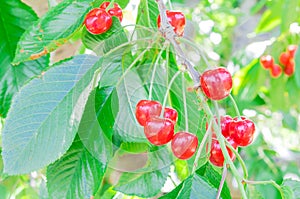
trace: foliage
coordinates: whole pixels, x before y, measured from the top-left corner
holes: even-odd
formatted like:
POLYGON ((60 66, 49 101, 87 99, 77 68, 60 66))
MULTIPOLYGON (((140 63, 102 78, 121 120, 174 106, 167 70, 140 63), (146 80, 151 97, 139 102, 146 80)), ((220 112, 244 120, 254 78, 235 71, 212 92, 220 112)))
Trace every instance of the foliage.
POLYGON ((0 198, 147 198, 215 198, 221 185, 221 198, 226 199, 234 197, 235 185, 228 179, 243 175, 241 171, 247 166, 248 176, 240 179, 239 183, 244 182, 248 198, 299 198, 300 177, 299 162, 300 150, 299 146, 300 90, 300 50, 296 51, 295 59, 296 73, 290 77, 283 75, 274 80, 260 65, 259 59, 262 54, 271 54, 278 64, 280 54, 290 44, 300 45, 300 1, 290 0, 259 1, 244 13, 241 0, 197 1, 172 0, 166 4, 170 10, 172 6, 183 11, 188 21, 183 38, 176 38, 187 57, 201 73, 211 65, 225 65, 233 75, 233 100, 227 98, 218 102, 220 109, 195 91, 189 92, 194 85, 189 73, 180 66, 174 48, 155 27, 159 10, 155 0, 129 1, 114 0, 123 8, 125 21, 121 22, 114 16, 112 28, 102 35, 91 35, 82 24, 88 11, 101 4, 104 0, 64 0, 55 6, 49 6, 49 11, 39 18, 31 7, 19 0, 11 1, 0 0, 0 97, 1 160, 0 165, 0 198), (229 177, 222 186, 222 170, 209 163, 205 139, 205 124, 214 116, 205 109, 210 106, 214 114, 221 111, 236 117, 235 101, 242 113, 255 121, 257 130, 254 143, 250 147, 238 149, 243 161, 236 160, 229 170, 229 177), (188 131, 198 136, 200 144, 204 138, 203 151, 188 160, 178 160, 173 156, 169 145, 155 146, 149 143, 135 118, 135 107, 139 100, 150 98, 177 109, 179 115, 175 131, 188 131), (81 41, 82 45, 75 55, 56 63, 49 62, 55 52, 64 44, 75 40, 81 41), (261 16, 260 20, 246 32, 254 38, 245 44, 246 37, 237 41, 234 35, 244 19, 261 16), (235 173, 232 166, 240 173, 235 173), (241 47, 236 47, 239 42, 241 47))

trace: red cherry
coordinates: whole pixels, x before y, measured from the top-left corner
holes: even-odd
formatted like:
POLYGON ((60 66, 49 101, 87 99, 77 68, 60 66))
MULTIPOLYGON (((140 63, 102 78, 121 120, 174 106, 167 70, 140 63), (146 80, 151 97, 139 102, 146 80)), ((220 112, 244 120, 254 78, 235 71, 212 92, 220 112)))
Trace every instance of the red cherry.
MULTIPOLYGON (((168 21, 173 28, 174 28, 174 32, 179 36, 182 36, 184 32, 185 22, 185 17, 183 13, 178 11, 171 11, 167 10, 166 13, 168 20, 168 21)), ((157 25, 159 29, 161 25, 161 18, 159 14, 157 21, 157 25)))
POLYGON ((170 119, 173 123, 176 123, 177 122, 178 114, 176 110, 172 108, 166 107, 164 110, 164 118, 170 119))
POLYGON ((280 54, 279 61, 283 66, 286 66, 288 63, 290 59, 290 54, 287 52, 283 52, 280 54))
POLYGON ((295 63, 293 59, 290 59, 285 68, 284 69, 284 73, 288 76, 292 76, 294 74, 295 70, 295 63))
POLYGON ((272 67, 274 64, 274 60, 272 56, 270 55, 265 55, 261 57, 260 60, 261 65, 266 69, 268 69, 272 68, 272 67))
MULTIPOLYGON (((228 137, 229 135, 229 125, 232 120, 231 116, 227 115, 223 116, 220 117, 221 121, 221 132, 224 137, 228 137)), ((215 135, 215 132, 213 128, 214 127, 211 127, 213 135, 214 133, 215 135)), ((206 123, 206 131, 208 128, 208 123, 206 123)), ((215 118, 216 122, 218 123, 216 116, 215 118)))
MULTIPOLYGON (((221 149, 220 145, 217 139, 215 138, 212 139, 210 155, 209 159, 212 164, 218 167, 222 167, 224 163, 224 156, 221 149)), ((226 148, 229 154, 231 160, 233 161, 235 158, 235 156, 233 152, 227 147, 226 148)), ((235 150, 237 148, 237 144, 232 140, 233 139, 227 138, 228 141, 232 146, 235 150)))
POLYGON ((162 145, 167 143, 172 140, 172 139, 174 135, 174 125, 172 121, 168 119, 164 118, 153 117, 148 121, 146 123, 144 130, 145 135, 149 141, 151 143, 155 145, 162 145))
POLYGON ((271 67, 270 71, 270 75, 274 78, 278 78, 281 74, 282 73, 282 69, 279 65, 275 64, 274 63, 273 67, 271 67))
POLYGON ((141 126, 145 126, 147 121, 149 121, 151 117, 155 117, 160 115, 161 114, 162 106, 159 102, 151 100, 140 100, 136 106, 136 118, 139 123, 141 126))
POLYGON ((254 123, 250 120, 244 117, 240 117, 242 118, 240 119, 237 117, 233 119, 233 120, 229 125, 229 135, 238 146, 248 146, 253 140, 254 135, 255 131, 255 127, 254 123))
POLYGON ((103 9, 98 8, 94 8, 96 9, 93 9, 87 14, 84 22, 87 29, 90 33, 95 34, 101 34, 107 31, 111 27, 112 23, 112 19, 110 15, 103 9))
POLYGON ((173 153, 177 158, 184 160, 188 159, 192 156, 194 155, 198 146, 198 138, 193 134, 186 132, 178 132, 178 134, 177 132, 172 140, 171 145, 171 146, 173 153))
POLYGON ((289 45, 287 48, 287 52, 289 53, 290 57, 290 58, 294 58, 295 53, 298 47, 297 45, 289 45))
MULTIPOLYGON (((120 21, 121 22, 122 22, 123 16, 122 10, 118 3, 114 3, 114 7, 109 9, 108 11, 107 9, 108 14, 110 14, 112 16, 116 16, 120 21)), ((105 9, 109 6, 110 2, 104 2, 100 5, 100 9, 101 7, 102 9, 107 10, 105 9)))
POLYGON ((229 95, 231 91, 232 87, 232 77, 228 70, 225 68, 220 67, 220 68, 205 71, 200 78, 201 88, 205 95, 210 99, 215 100, 219 100, 223 99, 229 95))

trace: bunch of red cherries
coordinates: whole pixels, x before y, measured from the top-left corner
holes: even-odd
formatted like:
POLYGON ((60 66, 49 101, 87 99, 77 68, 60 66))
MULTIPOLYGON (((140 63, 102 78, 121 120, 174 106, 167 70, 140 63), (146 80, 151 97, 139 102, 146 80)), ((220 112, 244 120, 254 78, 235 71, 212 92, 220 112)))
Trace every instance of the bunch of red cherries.
POLYGON ((160 102, 152 100, 140 100, 136 106, 136 118, 139 124, 144 127, 144 133, 149 142, 153 144, 158 146, 166 144, 171 141, 171 147, 174 154, 177 158, 182 159, 187 159, 191 157, 195 153, 198 146, 198 138, 194 135, 188 132, 179 132, 174 135, 174 126, 176 123, 178 118, 178 114, 176 110, 172 108, 168 107, 164 108, 164 111, 162 115, 162 106, 160 102))
MULTIPOLYGON (((279 57, 279 61, 280 63, 283 67, 283 71, 287 76, 291 76, 294 74, 295 70, 295 63, 294 58, 297 47, 296 45, 289 45, 286 50, 286 51, 281 53, 279 57)), ((270 70, 270 75, 274 78, 278 78, 282 73, 282 67, 279 65, 275 63, 274 58, 270 55, 264 55, 260 58, 260 62, 263 68, 270 70)))
POLYGON ((114 3, 112 8, 108 8, 110 7, 110 2, 103 2, 100 6, 99 8, 95 8, 89 11, 90 12, 86 15, 84 23, 88 31, 92 34, 100 34, 104 33, 109 30, 112 25, 113 21, 112 20, 112 16, 116 16, 120 21, 121 22, 123 18, 123 15, 122 10, 118 4, 114 3))

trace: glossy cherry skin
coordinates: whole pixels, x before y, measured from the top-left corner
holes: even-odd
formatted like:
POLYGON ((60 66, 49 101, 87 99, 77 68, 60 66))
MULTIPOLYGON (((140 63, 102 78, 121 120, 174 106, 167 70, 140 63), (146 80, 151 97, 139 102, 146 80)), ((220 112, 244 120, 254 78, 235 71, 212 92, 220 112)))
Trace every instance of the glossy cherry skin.
MULTIPOLYGON (((168 20, 168 21, 173 28, 174 28, 174 32, 179 36, 182 36, 184 32, 185 23, 186 23, 185 17, 183 13, 178 11, 171 11, 167 10, 166 13, 168 20)), ((159 29, 161 25, 161 18, 159 14, 157 21, 157 25, 159 29)))
POLYGON ((98 8, 94 8, 96 9, 93 9, 87 14, 84 22, 87 29, 90 33, 95 34, 101 34, 109 30, 112 24, 112 19, 110 15, 103 9, 98 8))
POLYGON ((280 75, 282 74, 282 69, 279 65, 275 64, 274 64, 270 70, 270 74, 273 78, 277 78, 281 76, 280 75))
POLYGON ((188 159, 194 155, 198 146, 198 138, 193 134, 186 132, 179 132, 174 135, 174 136, 171 143, 171 147, 174 155, 178 158, 184 160, 188 159))
MULTIPOLYGON (((224 137, 228 137, 229 135, 229 125, 232 120, 233 120, 231 116, 227 115, 223 116, 220 116, 221 121, 220 126, 221 124, 221 132, 224 137)), ((211 127, 213 135, 215 133, 214 129, 212 128, 214 127, 211 127)), ((206 131, 208 128, 208 123, 206 123, 206 131)), ((216 120, 216 116, 215 118, 215 119, 218 124, 217 118, 216 120)))
POLYGON ((255 127, 254 123, 250 120, 244 117, 240 117, 242 118, 240 119, 237 117, 233 119, 229 126, 229 135, 238 146, 248 146, 253 140, 255 131, 255 127))
POLYGON ((205 71, 201 76, 200 79, 201 88, 204 94, 210 99, 215 100, 219 100, 223 99, 229 95, 231 91, 232 87, 232 77, 228 70, 225 68, 220 67, 220 68, 205 71))
POLYGON ((266 69, 268 69, 272 68, 272 67, 274 64, 274 60, 272 56, 270 55, 265 55, 261 57, 260 60, 261 65, 266 69))
POLYGON ((158 102, 153 100, 140 100, 136 106, 136 118, 139 123, 141 126, 145 126, 147 121, 148 121, 153 117, 158 117, 161 113, 162 109, 162 105, 158 102))
POLYGON ((144 131, 145 135, 149 141, 151 143, 158 146, 161 145, 163 145, 171 141, 174 135, 174 125, 172 121, 168 119, 164 118, 154 117, 147 121, 144 129, 144 131))
POLYGON ((170 107, 166 107, 164 110, 164 118, 167 118, 171 120, 174 124, 176 123, 178 118, 178 114, 176 110, 170 107))
MULTIPOLYGON (((114 3, 114 7, 107 10, 107 11, 109 15, 114 16, 116 16, 120 21, 121 22, 122 22, 123 16, 122 10, 118 3, 114 3)), ((106 10, 107 7, 109 6, 110 2, 104 2, 100 5, 100 9, 101 7, 102 9, 106 10)))
POLYGON ((290 54, 287 52, 283 52, 280 54, 279 61, 283 66, 286 66, 288 63, 290 59, 290 54))
POLYGON ((287 47, 287 51, 290 55, 290 58, 294 58, 295 52, 297 51, 297 47, 299 46, 296 45, 290 45, 287 47))
MULTIPOLYGON (((224 163, 224 156, 221 149, 220 145, 217 139, 216 138, 212 138, 211 148, 210 153, 209 161, 214 165, 218 167, 222 167, 224 163)), ((233 161, 235 158, 235 156, 233 152, 227 147, 226 148, 229 154, 231 160, 233 161)), ((232 140, 233 139, 227 138, 228 141, 232 146, 235 150, 237 148, 237 144, 232 140)))
POLYGON ((294 59, 290 59, 288 63, 287 64, 284 69, 284 73, 288 76, 292 76, 294 74, 295 70, 295 64, 294 59))

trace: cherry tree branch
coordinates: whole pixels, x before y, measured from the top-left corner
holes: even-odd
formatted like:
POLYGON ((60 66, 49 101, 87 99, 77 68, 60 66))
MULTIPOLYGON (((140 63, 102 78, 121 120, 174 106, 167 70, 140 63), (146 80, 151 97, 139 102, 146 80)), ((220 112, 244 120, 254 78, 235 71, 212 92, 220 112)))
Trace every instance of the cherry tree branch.
POLYGON ((195 89, 196 87, 197 89, 200 85, 200 74, 199 72, 195 70, 193 65, 186 57, 182 49, 176 40, 176 35, 173 28, 168 21, 166 13, 166 9, 165 5, 162 0, 156 0, 157 2, 161 18, 161 25, 160 30, 163 35, 173 46, 178 57, 178 63, 185 67, 185 68, 190 74, 194 82, 195 89))

